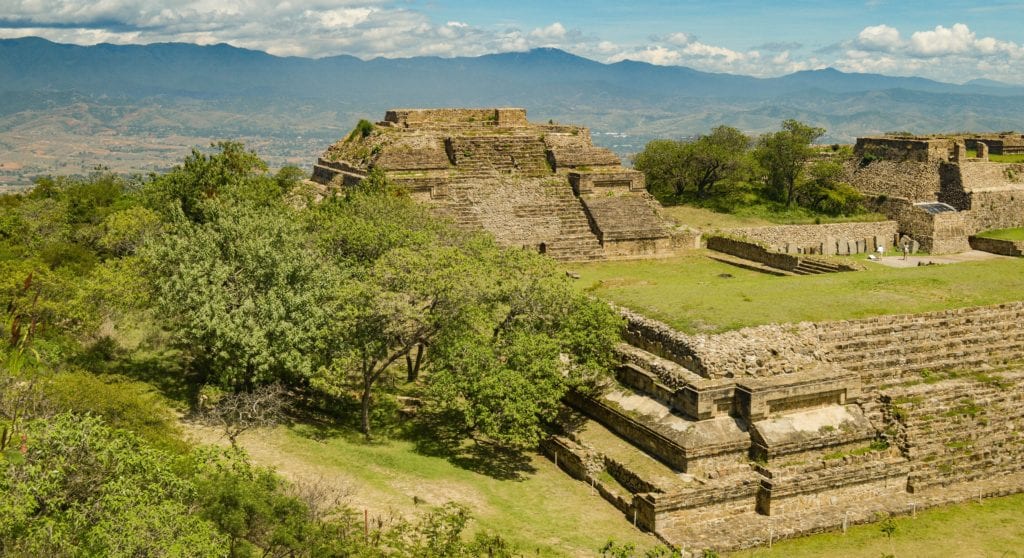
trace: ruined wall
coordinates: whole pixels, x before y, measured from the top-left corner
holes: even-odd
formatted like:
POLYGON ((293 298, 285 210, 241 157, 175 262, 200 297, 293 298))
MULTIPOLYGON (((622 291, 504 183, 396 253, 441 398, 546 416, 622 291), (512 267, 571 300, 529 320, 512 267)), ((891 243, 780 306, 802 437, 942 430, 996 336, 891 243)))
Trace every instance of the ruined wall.
POLYGON ((524 126, 528 124, 525 109, 518 108, 480 109, 448 108, 439 108, 435 109, 394 109, 386 112, 384 122, 401 127, 412 127, 435 126, 448 127, 472 125, 488 125, 498 127, 507 127, 524 126))
POLYGON ((880 222, 868 222, 834 223, 814 225, 777 225, 751 228, 729 229, 730 234, 743 237, 766 246, 777 251, 785 251, 786 245, 807 246, 834 244, 838 241, 861 240, 878 237, 885 240, 888 247, 892 247, 892 240, 898 232, 898 223, 894 221, 882 221, 880 222))
MULTIPOLYGON (((708 336, 684 334, 626 311, 630 341, 684 361, 686 369, 635 346, 619 348, 625 363, 618 377, 625 385, 588 402, 572 401, 600 423, 677 470, 677 482, 666 485, 652 480, 665 476, 634 458, 603 465, 629 494, 595 483, 599 492, 641 526, 676 546, 728 550, 874 520, 879 513, 907 513, 933 506, 1024 490, 1024 369, 1019 363, 1024 354, 1024 301, 992 306, 834 322, 765 326, 708 336), (717 413, 704 413, 686 397, 691 392, 701 397, 713 391, 717 413), (719 394, 733 398, 732 406, 721 406, 719 394), (722 378, 706 381, 690 370, 722 378)), ((587 446, 586 451, 601 456, 600 444, 587 446)), ((577 470, 586 459, 569 460, 577 470)))
POLYGON ((899 162, 935 162, 948 160, 948 156, 953 141, 946 139, 909 138, 901 137, 870 137, 868 138, 858 138, 854 147, 854 151, 857 156, 864 159, 881 159, 899 162))
POLYGON ((909 236, 920 244, 920 249, 936 255, 966 252, 970 248, 967 237, 975 231, 970 212, 963 211, 932 214, 917 206, 909 200, 902 198, 890 198, 877 198, 872 201, 877 211, 884 213, 897 221, 900 234, 909 236))
POLYGON ((971 248, 975 250, 979 250, 1001 255, 1018 257, 1024 255, 1024 241, 1016 241, 987 238, 976 236, 971 236, 969 240, 971 248))
POLYGON ((463 228, 489 231, 504 246, 528 248, 562 261, 585 261, 669 256, 693 239, 692 235, 673 235, 668 222, 657 212, 658 204, 644 192, 642 173, 622 167, 612 151, 592 145, 588 128, 554 124, 529 124, 524 109, 393 109, 371 130, 361 130, 331 145, 313 168, 312 181, 333 189, 352 185, 374 168, 383 170, 393 182, 409 191, 415 200, 430 203, 435 212, 463 228), (598 196, 602 198, 588 214, 580 196, 598 196), (576 169, 572 183, 568 172, 555 172, 558 167, 576 169))
POLYGON ((941 182, 938 162, 875 160, 865 164, 851 162, 847 164, 847 181, 863 194, 905 198, 914 201, 935 201, 941 186, 941 182))

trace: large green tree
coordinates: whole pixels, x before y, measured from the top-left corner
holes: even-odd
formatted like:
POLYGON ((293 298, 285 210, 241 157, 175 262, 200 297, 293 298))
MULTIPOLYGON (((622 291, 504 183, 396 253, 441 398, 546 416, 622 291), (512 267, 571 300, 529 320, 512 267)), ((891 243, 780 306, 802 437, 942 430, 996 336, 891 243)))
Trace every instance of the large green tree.
POLYGON ((334 268, 322 264, 315 251, 310 248, 294 210, 282 204, 261 207, 248 204, 223 205, 202 224, 184 220, 142 250, 153 287, 156 305, 167 321, 177 345, 193 357, 198 368, 211 381, 240 390, 259 384, 277 381, 299 383, 319 365, 318 338, 328 317, 325 310, 337 275, 334 268))
POLYGON ((766 185, 771 195, 777 200, 789 206, 796 200, 799 186, 807 163, 815 154, 811 144, 826 132, 823 128, 813 127, 796 120, 791 119, 783 122, 781 131, 762 135, 754 152, 756 158, 766 173, 766 185))
POLYGON ((655 140, 648 143, 644 150, 634 158, 634 166, 645 173, 649 190, 658 197, 670 193, 677 197, 684 195, 689 188, 697 198, 703 199, 714 193, 716 185, 734 177, 743 166, 750 142, 749 138, 736 128, 723 125, 716 127, 709 133, 690 143, 672 140, 655 140))

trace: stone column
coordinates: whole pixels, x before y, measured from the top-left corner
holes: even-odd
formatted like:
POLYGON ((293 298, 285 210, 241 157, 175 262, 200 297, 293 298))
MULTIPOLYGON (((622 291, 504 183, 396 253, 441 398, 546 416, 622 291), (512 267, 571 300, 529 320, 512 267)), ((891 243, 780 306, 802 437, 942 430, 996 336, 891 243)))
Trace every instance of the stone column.
POLYGON ((981 142, 977 142, 977 157, 983 160, 987 161, 989 158, 989 149, 986 143, 981 142))

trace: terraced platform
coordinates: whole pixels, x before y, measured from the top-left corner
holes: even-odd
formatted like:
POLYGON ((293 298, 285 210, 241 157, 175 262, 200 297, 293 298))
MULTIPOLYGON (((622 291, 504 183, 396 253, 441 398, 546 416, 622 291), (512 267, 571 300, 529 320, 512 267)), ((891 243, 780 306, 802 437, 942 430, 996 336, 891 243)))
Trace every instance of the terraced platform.
POLYGON ((356 134, 331 146, 315 164, 311 180, 324 186, 341 188, 354 185, 372 168, 382 168, 391 180, 462 227, 489 231, 503 245, 537 250, 563 262, 672 256, 678 246, 693 246, 695 235, 687 232, 681 242, 674 239, 675 231, 660 214, 660 206, 645 191, 642 173, 621 167, 621 161, 609 150, 593 146, 586 127, 528 123, 524 109, 425 109, 421 110, 392 110, 366 135, 356 134))
POLYGON ((909 513, 930 506, 1024 491, 1024 346, 1019 341, 1024 302, 943 312, 791 326, 766 326, 715 336, 688 336, 629 312, 629 342, 618 347, 620 363, 615 380, 595 397, 571 396, 569 402, 586 420, 545 444, 544 449, 567 472, 594 486, 631 521, 677 547, 691 551, 735 549, 877 519, 879 513, 909 513))

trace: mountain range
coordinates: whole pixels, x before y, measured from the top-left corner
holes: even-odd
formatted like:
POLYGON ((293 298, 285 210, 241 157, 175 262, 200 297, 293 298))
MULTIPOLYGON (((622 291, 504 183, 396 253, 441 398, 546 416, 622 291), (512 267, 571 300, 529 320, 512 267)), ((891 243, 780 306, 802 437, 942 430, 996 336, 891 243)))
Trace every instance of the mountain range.
POLYGON ((826 142, 849 142, 858 136, 897 130, 920 132, 967 130, 990 131, 1024 129, 1024 87, 987 80, 950 84, 922 78, 846 73, 830 68, 767 78, 704 72, 689 68, 628 61, 605 64, 553 49, 450 58, 427 57, 363 60, 350 56, 319 58, 281 57, 222 44, 207 46, 180 43, 76 46, 31 37, 0 40, 0 165, 21 149, 11 134, 37 122, 69 122, 67 133, 76 133, 76 122, 84 123, 90 134, 109 132, 122 137, 172 135, 200 138, 290 138, 296 161, 307 148, 308 160, 355 124, 357 118, 379 119, 387 108, 447 106, 520 106, 528 109, 531 120, 554 120, 591 126, 597 142, 627 155, 654 137, 689 137, 721 124, 731 124, 753 135, 775 129, 787 117, 827 128, 826 142))

